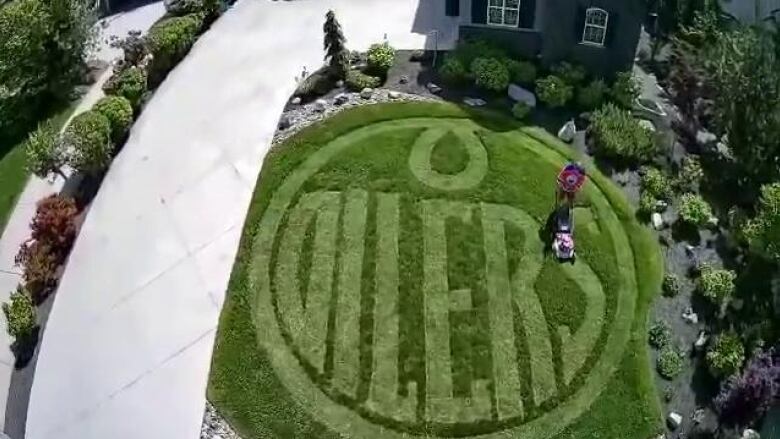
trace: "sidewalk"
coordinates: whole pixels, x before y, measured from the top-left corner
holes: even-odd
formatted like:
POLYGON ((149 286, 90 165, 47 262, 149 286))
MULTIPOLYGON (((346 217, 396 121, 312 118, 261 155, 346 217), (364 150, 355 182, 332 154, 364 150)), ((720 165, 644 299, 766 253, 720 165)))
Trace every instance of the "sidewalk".
MULTIPOLYGON (((35 213, 37 201, 62 189, 64 182, 61 177, 44 180, 31 175, 0 238, 0 303, 8 301, 10 295, 21 281, 21 273, 14 261, 20 245, 30 237, 29 225, 35 213)), ((163 13, 162 3, 155 3, 115 17, 108 17, 115 19, 107 28, 101 31, 106 39, 112 34, 124 36, 130 27, 146 29, 163 13)), ((0 317, 0 432, 5 428, 5 418, 8 393, 15 360, 9 346, 13 341, 6 331, 6 320, 0 317)), ((102 86, 111 75, 110 66, 83 97, 65 125, 75 116, 91 108, 103 95, 102 86)), ((108 47, 106 43, 101 43, 94 58, 109 62, 122 51, 108 47)))
MULTIPOLYGON (((128 142, 110 170, 94 202, 72 252, 42 342, 27 418, 27 439, 189 439, 198 438, 205 404, 205 391, 217 323, 246 212, 263 158, 269 147, 283 107, 295 87, 294 77, 305 67, 312 72, 322 65, 322 22, 329 6, 337 10, 351 49, 364 49, 386 36, 396 48, 422 48, 427 39, 426 23, 436 21, 437 14, 418 10, 418 0, 344 0, 277 2, 266 0, 241 0, 206 33, 157 91, 132 130, 128 142)), ((423 1, 444 16, 443 0, 423 1)))

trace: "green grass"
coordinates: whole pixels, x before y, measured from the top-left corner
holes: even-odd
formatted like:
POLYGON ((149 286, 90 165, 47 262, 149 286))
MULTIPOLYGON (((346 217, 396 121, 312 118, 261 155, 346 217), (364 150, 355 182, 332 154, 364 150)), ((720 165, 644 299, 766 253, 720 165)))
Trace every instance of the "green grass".
MULTIPOLYGON (((6 151, 4 155, 0 155, 0 235, 1 235, 21 193, 25 186, 29 176, 29 173, 26 168, 26 157, 24 149, 24 140, 23 140, 7 148, 0 144, 0 152, 6 151)), ((50 120, 54 127, 61 127, 66 122, 68 117, 72 113, 73 107, 69 107, 51 118, 50 120)))
POLYGON ((658 429, 660 418, 644 345, 647 305, 660 286, 660 254, 651 237, 636 221, 621 192, 595 170, 575 212, 579 261, 562 266, 545 253, 547 234, 543 228, 553 204, 555 172, 572 153, 537 129, 519 129, 513 122, 495 115, 441 104, 402 103, 372 106, 345 112, 299 133, 272 151, 266 159, 248 217, 220 323, 208 396, 245 438, 401 437, 403 433, 446 437, 491 434, 523 438, 552 437, 648 437, 658 429))

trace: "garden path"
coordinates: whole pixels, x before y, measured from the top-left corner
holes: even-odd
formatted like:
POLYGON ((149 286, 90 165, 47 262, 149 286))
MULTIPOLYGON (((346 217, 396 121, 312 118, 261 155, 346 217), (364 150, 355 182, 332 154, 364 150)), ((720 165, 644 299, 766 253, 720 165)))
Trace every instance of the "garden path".
POLYGON ((312 72, 322 64, 321 27, 327 8, 335 9, 352 49, 362 49, 387 37, 394 47, 407 49, 424 48, 432 28, 440 28, 439 48, 451 47, 457 37, 453 20, 445 17, 443 1, 393 0, 333 0, 313 2, 273 2, 266 0, 241 0, 216 23, 161 86, 132 129, 127 143, 108 173, 75 244, 44 334, 32 390, 27 421, 27 439, 147 438, 190 439, 198 436, 205 405, 205 392, 216 325, 245 216, 263 158, 269 147, 281 112, 303 67, 312 72))

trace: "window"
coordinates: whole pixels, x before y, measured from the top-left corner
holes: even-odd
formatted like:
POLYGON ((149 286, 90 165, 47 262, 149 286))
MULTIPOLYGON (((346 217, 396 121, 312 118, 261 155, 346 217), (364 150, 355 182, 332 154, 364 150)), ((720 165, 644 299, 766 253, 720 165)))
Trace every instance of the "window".
POLYGON ((585 17, 585 22, 582 40, 583 43, 588 44, 603 46, 605 42, 607 30, 609 15, 606 11, 599 8, 588 8, 585 17))
POLYGON ((520 0, 488 0, 488 24, 493 25, 503 26, 518 27, 519 23, 519 14, 520 0))

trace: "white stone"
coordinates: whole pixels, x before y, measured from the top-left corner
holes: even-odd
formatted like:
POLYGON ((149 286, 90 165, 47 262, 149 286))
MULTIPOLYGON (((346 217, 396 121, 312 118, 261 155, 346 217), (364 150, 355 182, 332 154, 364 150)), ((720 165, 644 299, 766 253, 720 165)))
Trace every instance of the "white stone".
POLYGON ((371 88, 367 88, 369 87, 362 89, 360 93, 360 97, 363 99, 369 99, 373 96, 374 90, 371 88))
POLYGON ((520 102, 524 102, 530 107, 535 108, 537 104, 537 100, 534 93, 518 85, 514 84, 510 84, 507 92, 509 97, 515 101, 520 102))
POLYGON ((569 143, 573 141, 576 134, 576 125, 572 119, 564 124, 561 128, 558 133, 558 138, 565 142, 569 143))
POLYGON ((431 93, 436 94, 440 93, 442 90, 442 88, 434 83, 430 82, 426 85, 426 87, 431 93))
POLYGON ((335 84, 336 87, 339 88, 340 88, 344 87, 344 81, 342 80, 338 80, 335 84))
POLYGON ((486 101, 482 100, 484 99, 467 97, 463 99, 464 104, 465 104, 471 107, 480 107, 486 105, 486 101))
POLYGON ((657 212, 654 212, 651 216, 651 222, 654 229, 659 231, 663 229, 665 225, 665 223, 663 218, 661 214, 657 212))
POLYGON ((399 99, 401 96, 400 92, 394 91, 389 91, 388 93, 388 97, 391 99, 399 99))
POLYGON ((326 109, 328 104, 326 100, 322 99, 317 99, 314 104, 314 110, 320 112, 324 112, 326 109))
POLYGON ((649 120, 645 119, 640 119, 638 122, 640 126, 641 126, 651 133, 655 133, 657 131, 655 126, 653 122, 649 120))
POLYGON ((349 94, 345 93, 339 93, 334 97, 334 101, 333 101, 335 105, 342 105, 347 102, 349 101, 349 94))
POLYGON ((694 325, 698 323, 698 316, 691 308, 687 308, 683 313, 682 316, 683 320, 690 324, 694 325))
POLYGON ((717 142, 718 139, 716 135, 712 133, 705 130, 699 130, 696 135, 696 141, 702 145, 706 145, 717 142))
POLYGON ((674 412, 670 412, 667 417, 667 423, 670 428, 674 430, 678 428, 682 423, 683 417, 678 413, 674 412))
POLYGON ((296 105, 300 105, 301 103, 301 98, 299 97, 294 97, 290 102, 291 104, 296 105))
POLYGON ((750 429, 745 429, 742 434, 741 438, 744 439, 760 439, 760 434, 754 430, 750 429))
POLYGON ((708 342, 709 338, 708 334, 704 331, 701 331, 698 336, 696 341, 695 341, 694 345, 697 350, 701 350, 705 347, 708 342))

